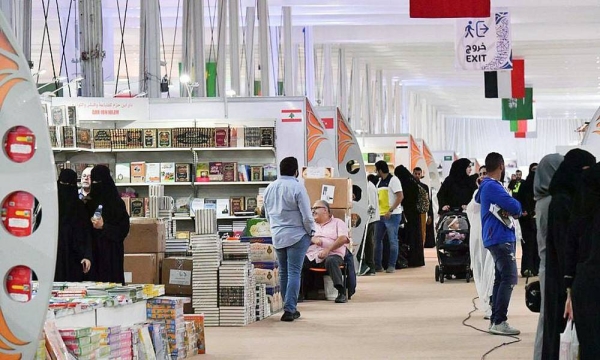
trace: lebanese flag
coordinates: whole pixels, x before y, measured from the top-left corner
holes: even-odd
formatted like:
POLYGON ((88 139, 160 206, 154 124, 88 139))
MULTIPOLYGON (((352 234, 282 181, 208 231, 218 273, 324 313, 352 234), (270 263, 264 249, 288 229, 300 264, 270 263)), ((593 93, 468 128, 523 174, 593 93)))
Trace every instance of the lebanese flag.
POLYGON ((489 18, 491 13, 490 10, 490 0, 410 0, 410 18, 489 18))
POLYGON ((484 72, 485 98, 512 98, 512 72, 504 70, 505 71, 488 71, 484 72))

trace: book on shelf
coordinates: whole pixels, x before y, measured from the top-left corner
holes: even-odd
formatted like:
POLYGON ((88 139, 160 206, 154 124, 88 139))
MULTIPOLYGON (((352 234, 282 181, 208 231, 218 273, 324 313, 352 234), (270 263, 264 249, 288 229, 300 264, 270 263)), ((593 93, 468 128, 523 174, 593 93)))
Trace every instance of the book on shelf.
POLYGON ((265 147, 274 147, 275 135, 275 128, 273 127, 261 127, 260 130, 261 137, 261 141, 260 146, 265 147))
POLYGON ((131 182, 134 183, 145 183, 146 181, 146 166, 145 162, 141 161, 137 161, 139 162, 132 162, 130 167, 131 169, 131 182))
POLYGON ((248 211, 255 211, 255 210, 257 206, 257 199, 258 198, 249 196, 245 198, 245 210, 248 211))
POLYGON ((77 121, 76 106, 67 106, 67 125, 75 126, 77 125, 77 121))
POLYGON ((92 147, 92 139, 91 130, 86 128, 77 127, 75 128, 76 132, 76 146, 79 148, 91 149, 92 147))
POLYGON ((207 210, 211 209, 216 210, 217 208, 217 200, 215 199, 204 199, 203 205, 203 209, 207 210))
POLYGON ((238 170, 237 163, 235 162, 224 162, 223 165, 223 181, 226 182, 233 182, 238 181, 238 170))
POLYGON ((259 127, 246 127, 244 130, 244 139, 245 147, 260 147, 261 143, 261 132, 259 127))
POLYGON ((67 126, 68 124, 66 111, 66 107, 64 106, 51 106, 51 125, 56 126, 67 126))
POLYGON ((184 216, 189 216, 190 214, 190 204, 191 198, 189 197, 178 197, 174 199, 174 209, 175 215, 184 216))
POLYGON ((131 217, 131 198, 127 196, 122 196, 121 198, 123 201, 125 205, 126 210, 129 216, 131 217))
POLYGON ((58 133, 57 135, 57 127, 55 126, 49 126, 48 128, 51 146, 52 147, 56 148, 57 147, 61 147, 62 143, 62 141, 59 141, 60 137, 58 133))
POLYGON ((176 163, 175 165, 175 169, 176 173, 175 182, 190 182, 191 180, 191 173, 190 175, 191 168, 191 164, 187 163, 176 163))
POLYGON ((127 147, 127 130, 125 129, 110 129, 112 147, 114 149, 126 149, 127 147))
POLYGON ((263 181, 275 181, 277 178, 277 168, 275 164, 266 164, 264 165, 263 166, 263 181))
POLYGON ((197 163, 196 168, 196 177, 195 181, 198 182, 209 182, 209 163, 197 163))
POLYGON ((229 128, 229 147, 242 147, 244 146, 243 135, 243 127, 239 127, 233 126, 229 128))
POLYGON ((230 200, 228 199, 217 199, 216 202, 216 214, 217 218, 221 218, 230 216, 230 200))
POLYGON ((146 148, 156 148, 157 146, 157 129, 144 129, 143 132, 143 147, 146 148))
POLYGON ((146 209, 144 198, 131 198, 130 201, 131 217, 144 217, 145 215, 145 207, 146 209))
POLYGON ((92 129, 93 139, 93 145, 94 149, 111 149, 112 145, 111 136, 111 129, 92 129))
POLYGON ((161 163, 161 183, 174 183, 175 181, 175 163, 170 162, 168 163, 161 163))
POLYGON ((263 166, 250 166, 251 177, 251 181, 263 181, 263 166))
POLYGON ((229 127, 218 127, 214 129, 215 137, 215 147, 229 147, 229 127))
POLYGON ((130 183, 131 181, 131 170, 130 163, 116 163, 115 168, 115 183, 130 183))
POLYGON ((161 181, 161 164, 159 163, 146 163, 146 182, 149 183, 160 183, 161 181))
POLYGON ((126 132, 127 141, 126 145, 127 149, 131 149, 142 148, 143 137, 143 133, 142 129, 127 129, 126 132))
POLYGON ((76 134, 75 127, 73 126, 62 126, 61 129, 62 131, 63 147, 68 148, 72 148, 76 147, 76 134))
POLYGON ((230 197, 230 213, 234 214, 237 212, 241 212, 245 210, 244 208, 245 204, 245 197, 241 196, 237 196, 235 197, 230 197))
POLYGON ((223 163, 221 162, 209 162, 209 181, 223 181, 223 163))
POLYGON ((157 147, 160 148, 169 148, 172 146, 171 129, 157 129, 157 147))

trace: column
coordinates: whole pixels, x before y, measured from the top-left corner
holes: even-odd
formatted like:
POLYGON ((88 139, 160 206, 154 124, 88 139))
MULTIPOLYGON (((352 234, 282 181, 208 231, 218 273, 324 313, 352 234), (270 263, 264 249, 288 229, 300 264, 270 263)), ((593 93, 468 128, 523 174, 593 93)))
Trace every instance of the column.
POLYGON ((286 6, 282 8, 283 16, 283 44, 284 60, 283 64, 284 68, 284 96, 293 96, 295 93, 294 62, 293 55, 292 32, 292 27, 291 6, 286 6))
POLYGON ((103 54, 102 27, 102 7, 101 0, 79 0, 80 36, 81 62, 82 74, 84 78, 82 82, 82 96, 87 97, 104 97, 102 64, 103 54))
POLYGON ((239 96, 241 91, 240 84, 240 65, 239 32, 239 25, 240 13, 239 15, 240 0, 229 0, 229 13, 230 49, 230 65, 231 89, 239 96))
POLYGON ((218 30, 217 63, 217 96, 222 97, 226 96, 226 90, 228 86, 226 74, 227 52, 227 0, 219 0, 218 5, 218 18, 217 22, 218 30))
POLYGON ((340 48, 338 52, 338 65, 339 73, 337 97, 337 104, 341 111, 347 117, 349 112, 348 103, 348 82, 346 64, 346 58, 345 49, 340 48))
POLYGON ((269 57, 269 24, 267 0, 257 0, 258 9, 259 31, 260 66, 261 80, 261 92, 262 96, 268 96, 272 95, 269 88, 269 78, 270 74, 269 57))
POLYGON ((305 66, 305 95, 311 102, 315 103, 315 65, 314 44, 313 33, 311 27, 305 27, 303 31, 304 31, 304 44, 305 66))
POLYGON ((278 84, 280 79, 279 76, 279 37, 278 35, 281 30, 278 26, 270 26, 269 28, 270 44, 269 48, 270 58, 269 57, 270 63, 269 86, 271 96, 281 95, 280 93, 278 84))
MULTIPOLYGON (((191 18, 190 16, 191 25, 188 25, 188 34, 192 35, 187 44, 190 45, 191 50, 187 50, 188 55, 192 58, 188 60, 192 67, 188 67, 188 74, 192 80, 192 82, 197 82, 199 86, 194 88, 193 92, 193 96, 200 97, 206 97, 206 77, 205 73, 206 69, 205 44, 204 29, 204 6, 202 1, 190 1, 191 11, 191 18)), ((184 1, 186 4, 188 1, 184 1)))
POLYGON ((361 84, 360 68, 359 59, 355 57, 352 58, 351 75, 351 96, 350 100, 351 106, 351 110, 347 116, 349 122, 355 130, 361 129, 359 130, 365 129, 362 127, 361 112, 362 102, 361 97, 361 93, 362 89, 361 84))
POLYGON ((333 85, 333 77, 332 56, 332 52, 331 45, 325 44, 323 47, 323 68, 322 70, 323 74, 322 85, 323 93, 322 106, 334 106, 335 104, 334 100, 333 85))
POLYGON ((363 122, 367 125, 362 129, 367 131, 370 134, 374 134, 374 127, 373 96, 373 85, 371 75, 370 65, 366 63, 365 68, 365 73, 363 91, 363 109, 362 113, 364 114, 363 122))
POLYGON ((255 67, 254 66, 254 36, 255 22, 256 8, 252 7, 248 7, 246 10, 246 45, 245 49, 246 57, 245 61, 246 71, 246 85, 245 96, 254 96, 255 67))
POLYGON ((376 75, 376 84, 377 88, 376 94, 377 104, 375 125, 376 133, 380 134, 385 132, 386 126, 387 125, 385 117, 386 117, 385 100, 385 93, 383 77, 383 70, 377 70, 376 75))

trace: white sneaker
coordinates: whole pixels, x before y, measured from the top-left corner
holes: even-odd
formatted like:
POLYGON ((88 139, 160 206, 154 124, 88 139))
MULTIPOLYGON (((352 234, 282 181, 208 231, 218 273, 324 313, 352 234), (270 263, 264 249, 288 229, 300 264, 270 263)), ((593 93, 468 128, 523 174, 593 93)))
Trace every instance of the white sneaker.
POLYGON ((519 335, 520 331, 519 330, 512 327, 505 321, 499 324, 492 325, 489 330, 490 333, 498 335, 519 335))

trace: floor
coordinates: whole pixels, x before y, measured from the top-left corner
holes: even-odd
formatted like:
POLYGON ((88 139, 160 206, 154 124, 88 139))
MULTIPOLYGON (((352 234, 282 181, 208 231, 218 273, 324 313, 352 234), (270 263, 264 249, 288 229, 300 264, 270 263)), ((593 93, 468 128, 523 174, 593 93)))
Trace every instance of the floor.
MULTIPOLYGON (((469 312, 474 309, 472 299, 477 296, 473 282, 468 284, 463 280, 451 280, 441 284, 434 280, 434 270, 437 260, 434 249, 426 249, 426 267, 400 270, 393 274, 379 273, 375 276, 360 277, 357 293, 347 304, 336 304, 331 301, 308 301, 298 305, 303 317, 291 323, 279 321, 280 313, 246 327, 219 327, 206 329, 206 342, 207 354, 195 358, 200 359, 457 359, 481 359, 484 354, 493 348, 513 339, 480 332, 462 325, 469 312)), ((514 290, 509 312, 509 324, 521 330, 520 342, 499 348, 488 355, 484 359, 531 359, 538 315, 527 310, 524 301, 524 279, 520 279, 519 284, 514 290)), ((476 311, 466 323, 481 329, 487 329, 488 321, 483 319, 482 311, 476 311)))

